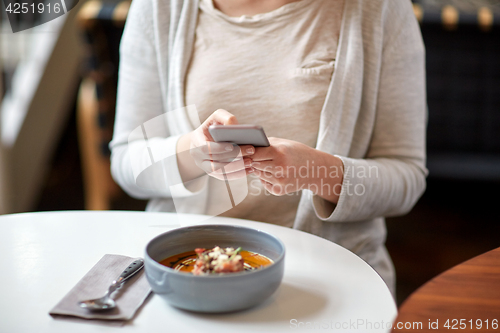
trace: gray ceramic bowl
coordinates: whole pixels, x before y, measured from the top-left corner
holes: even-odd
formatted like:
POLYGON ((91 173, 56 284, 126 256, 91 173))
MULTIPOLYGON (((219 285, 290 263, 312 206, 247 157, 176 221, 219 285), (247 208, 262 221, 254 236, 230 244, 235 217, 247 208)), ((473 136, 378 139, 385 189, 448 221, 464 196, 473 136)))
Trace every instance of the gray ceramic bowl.
POLYGON ((228 312, 241 310, 249 308, 263 301, 273 294, 279 286, 283 277, 285 249, 284 244, 277 238, 265 232, 244 227, 225 225, 200 225, 176 229, 162 234, 150 241, 146 248, 145 259, 145 269, 147 278, 154 292, 167 300, 171 305, 184 309, 201 312, 228 312), (189 273, 180 272, 160 264, 159 261, 174 255, 200 248, 213 248, 214 246, 229 247, 241 247, 245 250, 257 252, 273 260, 273 264, 251 271, 209 276, 195 276, 189 273))

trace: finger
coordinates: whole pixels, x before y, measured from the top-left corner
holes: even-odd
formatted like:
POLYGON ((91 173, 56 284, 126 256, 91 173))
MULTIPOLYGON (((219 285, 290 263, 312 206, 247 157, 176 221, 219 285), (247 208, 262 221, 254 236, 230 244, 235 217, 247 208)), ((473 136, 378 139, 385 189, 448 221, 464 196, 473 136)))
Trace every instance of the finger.
POLYGON ((257 147, 255 148, 255 152, 252 156, 252 160, 256 161, 273 160, 276 155, 275 149, 272 145, 268 147, 257 147))
POLYGON ((268 172, 270 173, 274 173, 275 166, 275 162, 271 160, 263 161, 255 161, 252 155, 252 167, 255 169, 268 172))
POLYGON ((235 172, 251 167, 251 160, 247 159, 248 160, 242 159, 244 160, 239 160, 228 163, 211 161, 204 161, 199 165, 205 172, 210 173, 214 173, 218 174, 235 172))
POLYGON ((250 145, 241 145, 239 146, 238 146, 241 152, 242 156, 249 156, 254 154, 256 149, 254 146, 250 145))
POLYGON ((254 174, 261 179, 271 183, 277 183, 277 180, 272 173, 267 172, 256 169, 252 167, 253 171, 254 169, 254 174))
POLYGON ((214 178, 222 181, 229 180, 233 180, 240 179, 245 177, 249 174, 253 173, 253 170, 250 168, 246 168, 248 169, 240 170, 235 172, 229 173, 208 173, 208 175, 214 178))
POLYGON ((207 118, 204 123, 200 126, 204 136, 210 140, 208 141, 215 141, 211 135, 208 129, 211 125, 232 125, 239 124, 235 116, 227 111, 222 109, 218 109, 207 118))
POLYGON ((202 153, 207 154, 225 154, 229 153, 235 155, 233 156, 237 156, 240 152, 240 150, 238 146, 234 144, 226 142, 219 142, 207 141, 205 145, 198 147, 202 153))
POLYGON ((231 155, 225 156, 221 154, 222 155, 205 155, 200 159, 202 163, 203 162, 206 161, 222 163, 228 163, 240 161, 244 158, 240 156, 235 158, 234 159, 231 155))
MULTIPOLYGON (((218 154, 213 154, 207 153, 206 156, 200 156, 201 159, 206 160, 210 160, 222 162, 230 162, 234 160, 240 159, 244 156, 251 156, 255 152, 255 148, 250 145, 245 145, 239 146, 235 145, 234 150, 226 152, 222 152, 218 154)), ((203 148, 201 151, 204 152, 203 148)))
POLYGON ((235 116, 229 112, 223 109, 219 109, 212 113, 206 121, 207 125, 207 129, 210 125, 217 125, 215 124, 224 125, 234 125, 238 124, 238 122, 236 116, 235 116))
MULTIPOLYGON (((227 163, 235 161, 242 160, 243 158, 244 157, 240 154, 242 153, 236 155, 232 152, 227 152, 229 153, 213 154, 203 154, 201 153, 195 156, 201 161, 206 161, 223 162, 227 163)), ((248 156, 247 159, 249 159, 248 156)))
POLYGON ((241 157, 240 149, 236 146, 230 145, 235 150, 229 151, 222 146, 213 143, 210 147, 207 143, 207 145, 191 148, 190 153, 198 164, 205 160, 224 161, 230 162, 237 159, 241 157), (212 151, 213 153, 209 153, 212 151))

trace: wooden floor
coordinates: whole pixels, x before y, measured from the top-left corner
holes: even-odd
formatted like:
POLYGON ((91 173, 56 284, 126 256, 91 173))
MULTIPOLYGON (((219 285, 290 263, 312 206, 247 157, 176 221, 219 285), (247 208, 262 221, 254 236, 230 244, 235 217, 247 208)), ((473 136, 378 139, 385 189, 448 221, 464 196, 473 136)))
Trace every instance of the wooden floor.
MULTIPOLYGON (((391 218, 387 220, 388 235, 387 246, 393 258, 397 273, 397 299, 399 305, 412 292, 428 280, 451 267, 477 255, 500 246, 500 194, 500 182, 448 181, 429 177, 427 191, 411 212, 403 217, 391 218)), ((36 211, 83 209, 83 189, 74 118, 71 118, 54 158, 52 170, 48 177, 36 211)), ((132 199, 125 195, 113 204, 113 208, 124 210, 144 210, 145 202, 132 199)))

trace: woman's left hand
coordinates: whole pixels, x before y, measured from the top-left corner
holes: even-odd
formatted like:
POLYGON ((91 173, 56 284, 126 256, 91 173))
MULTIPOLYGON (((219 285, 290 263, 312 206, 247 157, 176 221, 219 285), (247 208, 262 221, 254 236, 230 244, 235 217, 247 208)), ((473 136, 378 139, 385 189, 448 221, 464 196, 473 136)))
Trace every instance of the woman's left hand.
POLYGON ((295 192, 304 189, 308 189, 326 200, 336 203, 340 192, 343 176, 343 165, 341 160, 334 156, 295 141, 270 137, 270 147, 256 147, 256 152, 251 156, 253 172, 259 177, 264 188, 271 193, 279 196, 295 192))

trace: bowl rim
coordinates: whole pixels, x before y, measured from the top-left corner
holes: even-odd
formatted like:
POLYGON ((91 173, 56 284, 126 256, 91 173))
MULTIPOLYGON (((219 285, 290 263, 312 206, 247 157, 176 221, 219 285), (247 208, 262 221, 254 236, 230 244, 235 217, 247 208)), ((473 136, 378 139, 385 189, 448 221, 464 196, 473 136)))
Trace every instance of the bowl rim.
POLYGON ((148 242, 145 248, 145 258, 149 259, 153 264, 155 266, 162 269, 165 269, 168 273, 193 279, 200 279, 204 280, 209 279, 224 279, 233 278, 241 276, 248 276, 262 272, 272 268, 284 260, 286 252, 286 248, 281 239, 266 231, 259 229, 236 225, 214 224, 200 224, 198 225, 194 225, 176 228, 165 232, 156 236, 148 242), (271 264, 255 270, 232 273, 207 275, 195 275, 185 272, 180 272, 170 267, 163 265, 151 257, 148 252, 148 247, 152 242, 166 234, 172 232, 182 229, 198 228, 201 227, 223 227, 245 229, 265 234, 278 242, 283 249, 278 258, 271 263, 271 264))

